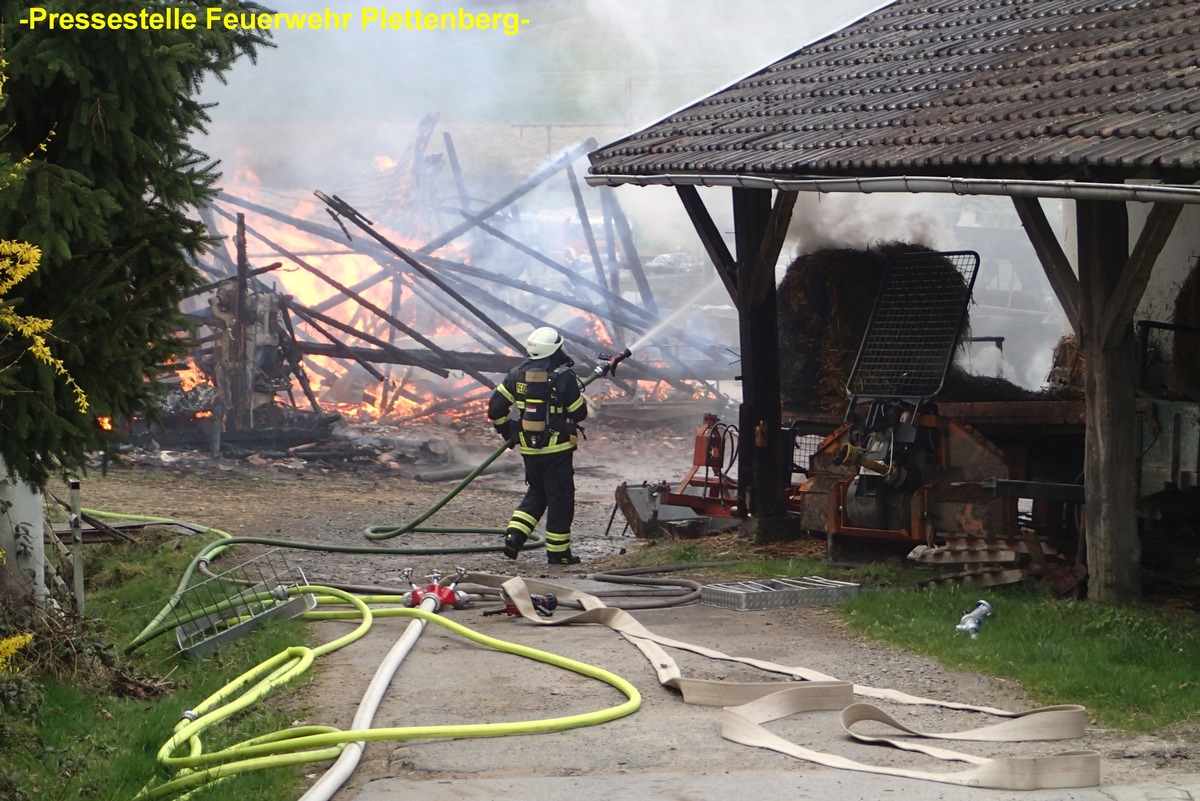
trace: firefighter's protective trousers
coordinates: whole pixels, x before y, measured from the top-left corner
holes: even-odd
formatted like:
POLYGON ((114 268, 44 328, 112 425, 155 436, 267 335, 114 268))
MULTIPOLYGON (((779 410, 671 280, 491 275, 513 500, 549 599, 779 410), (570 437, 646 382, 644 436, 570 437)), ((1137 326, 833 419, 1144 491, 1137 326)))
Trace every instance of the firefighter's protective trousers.
POLYGON ((570 549, 575 497, 573 461, 574 450, 568 450, 533 456, 526 456, 524 460, 527 489, 523 499, 513 513, 508 525, 507 536, 524 543, 544 514, 546 518, 546 549, 548 557, 568 553, 570 549))

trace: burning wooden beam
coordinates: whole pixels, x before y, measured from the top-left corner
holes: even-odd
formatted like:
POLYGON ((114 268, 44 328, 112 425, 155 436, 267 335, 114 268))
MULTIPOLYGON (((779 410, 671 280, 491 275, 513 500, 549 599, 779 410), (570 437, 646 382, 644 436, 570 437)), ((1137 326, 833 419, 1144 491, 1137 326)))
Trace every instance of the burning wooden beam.
MULTIPOLYGON (((297 265, 365 308, 444 359, 448 353, 435 342, 345 285, 325 273, 256 230, 246 227, 248 231, 260 241, 297 265)), ((495 386, 486 376, 476 372, 468 372, 471 376, 485 386, 495 386)))
MULTIPOLYGON (((428 370, 429 356, 426 352, 390 347, 371 348, 347 345, 343 343, 332 344, 297 342, 297 348, 303 354, 340 358, 353 358, 372 363, 414 366, 428 370)), ((503 375, 521 361, 521 357, 479 353, 456 352, 448 354, 439 367, 466 372, 466 368, 503 375)))
POLYGON ((457 292, 439 277, 429 270, 415 258, 372 228, 372 223, 347 203, 336 196, 328 196, 318 191, 315 195, 340 215, 354 224, 433 283, 446 292, 507 342, 520 354, 524 349, 520 342, 457 292))

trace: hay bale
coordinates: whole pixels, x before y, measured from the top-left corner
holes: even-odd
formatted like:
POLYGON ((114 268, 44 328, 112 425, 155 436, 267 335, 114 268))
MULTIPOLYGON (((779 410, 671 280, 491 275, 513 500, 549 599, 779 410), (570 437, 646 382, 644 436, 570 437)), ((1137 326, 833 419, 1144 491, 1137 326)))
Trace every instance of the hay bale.
POLYGON ((1051 390, 1084 390, 1084 374, 1085 364, 1083 352, 1078 339, 1074 334, 1064 334, 1055 345, 1052 355, 1052 365, 1046 380, 1051 390))
POLYGON ((850 249, 828 249, 798 256, 788 267, 778 289, 781 399, 786 404, 809 410, 842 411, 849 399, 846 384, 858 353, 886 266, 897 255, 916 252, 929 253, 932 249, 912 243, 890 242, 866 250, 850 249))
POLYGON ((976 375, 967 372, 960 367, 952 365, 947 374, 942 391, 938 396, 939 400, 964 403, 975 402, 1011 402, 1044 400, 1051 399, 1046 393, 1024 388, 1000 377, 976 375))

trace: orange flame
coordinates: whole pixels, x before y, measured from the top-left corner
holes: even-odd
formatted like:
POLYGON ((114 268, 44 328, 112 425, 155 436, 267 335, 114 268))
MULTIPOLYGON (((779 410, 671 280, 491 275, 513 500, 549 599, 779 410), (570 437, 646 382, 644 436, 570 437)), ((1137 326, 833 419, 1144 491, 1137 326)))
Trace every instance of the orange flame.
POLYGON ((114 426, 112 418, 108 416, 97 416, 95 419, 95 423, 97 427, 106 432, 110 432, 114 431, 114 426))
POLYGON ((211 383, 207 376, 196 363, 193 358, 189 357, 187 361, 188 365, 186 368, 177 371, 176 374, 180 380, 180 386, 183 391, 190 391, 199 385, 211 383))

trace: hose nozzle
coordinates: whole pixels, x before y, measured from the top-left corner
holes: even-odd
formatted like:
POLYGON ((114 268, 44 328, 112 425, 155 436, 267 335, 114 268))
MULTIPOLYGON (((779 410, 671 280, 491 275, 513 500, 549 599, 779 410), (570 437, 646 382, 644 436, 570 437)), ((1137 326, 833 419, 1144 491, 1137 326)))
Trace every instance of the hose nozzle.
POLYGON ((632 355, 629 348, 626 348, 614 356, 607 354, 599 354, 598 358, 607 360, 595 369, 594 375, 598 378, 610 374, 615 375, 615 371, 619 363, 632 355))

